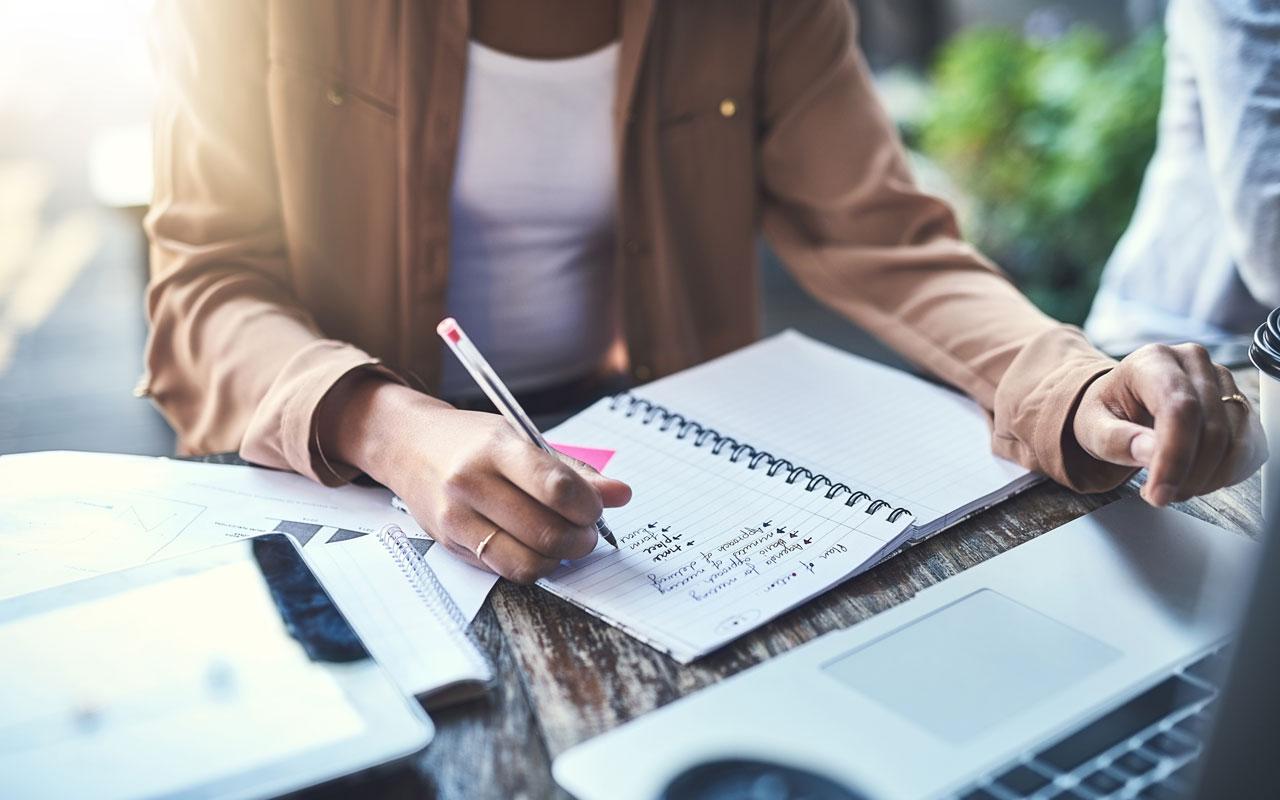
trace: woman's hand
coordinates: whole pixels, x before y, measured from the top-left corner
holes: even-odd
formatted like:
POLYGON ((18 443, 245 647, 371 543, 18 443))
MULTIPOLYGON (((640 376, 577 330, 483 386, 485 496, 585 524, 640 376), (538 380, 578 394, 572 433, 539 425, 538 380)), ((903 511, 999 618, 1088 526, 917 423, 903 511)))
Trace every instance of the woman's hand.
POLYGON ((375 378, 365 378, 341 391, 327 423, 322 419, 321 445, 326 455, 356 467, 399 494, 421 526, 439 542, 464 559, 519 583, 530 583, 556 569, 562 559, 582 558, 593 550, 599 537, 594 524, 606 506, 624 505, 631 497, 630 487, 570 458, 550 456, 525 440, 498 414, 462 411, 408 388, 375 378), (488 538, 479 557, 475 550, 488 538))
POLYGON ((1239 482, 1255 472, 1267 458, 1267 446, 1258 417, 1247 404, 1221 399, 1240 393, 1229 370, 1212 362, 1204 348, 1193 343, 1175 346, 1153 345, 1144 347, 1125 358, 1115 369, 1096 380, 1086 391, 1073 419, 1073 431, 1078 444, 1094 458, 1115 464, 1149 468, 1149 475, 1141 493, 1146 501, 1160 507, 1239 482))

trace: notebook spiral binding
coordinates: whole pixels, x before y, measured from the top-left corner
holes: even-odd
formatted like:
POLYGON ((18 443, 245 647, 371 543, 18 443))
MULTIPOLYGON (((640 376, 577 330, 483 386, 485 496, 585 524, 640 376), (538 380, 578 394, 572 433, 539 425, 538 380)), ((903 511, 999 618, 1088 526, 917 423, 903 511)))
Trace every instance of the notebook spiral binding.
POLYGON ((640 416, 642 424, 647 425, 659 421, 658 431, 664 432, 675 429, 676 438, 682 440, 692 435, 693 446, 699 448, 709 444, 711 454, 718 455, 727 452, 730 463, 738 463, 745 458, 747 468, 753 470, 767 463, 766 475, 772 477, 785 472, 785 482, 792 485, 802 480, 805 491, 814 492, 826 486, 824 494, 827 499, 836 499, 842 492, 850 495, 842 502, 850 508, 863 501, 867 503, 865 513, 873 515, 885 508, 891 509, 887 515, 888 521, 893 522, 910 511, 855 489, 779 457, 703 425, 663 406, 623 391, 613 396, 608 405, 614 411, 621 409, 626 417, 640 416))
POLYGON ((474 667, 486 674, 491 673, 490 666, 468 634, 468 623, 461 611, 441 584, 434 571, 415 551, 400 527, 396 525, 386 525, 378 533, 378 537, 425 606, 445 628, 453 633, 453 637, 462 650, 466 652, 474 667))

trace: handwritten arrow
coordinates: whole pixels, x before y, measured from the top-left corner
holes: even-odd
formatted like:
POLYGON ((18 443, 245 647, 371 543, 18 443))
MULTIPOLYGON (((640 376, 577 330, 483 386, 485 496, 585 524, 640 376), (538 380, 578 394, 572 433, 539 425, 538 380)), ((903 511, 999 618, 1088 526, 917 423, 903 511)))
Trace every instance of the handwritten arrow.
POLYGON ((662 528, 661 527, 661 532, 666 532, 670 530, 670 526, 666 526, 662 528))
POLYGON ((804 539, 803 540, 803 544, 808 545, 812 543, 812 539, 810 538, 806 538, 804 539))
POLYGON ((656 522, 653 523, 650 523, 646 526, 651 529, 652 529, 658 526, 656 522))
POLYGON ((769 521, 765 521, 762 525, 762 527, 766 528, 771 526, 771 520, 769 521))
POLYGON ((798 534, 794 532, 789 533, 789 538, 797 538, 798 534))
POLYGON ((786 526, 780 526, 777 528, 777 532, 781 534, 787 532, 787 530, 786 526))
POLYGON ((687 547, 691 547, 696 543, 692 540, 691 540, 685 543, 686 548, 687 547))

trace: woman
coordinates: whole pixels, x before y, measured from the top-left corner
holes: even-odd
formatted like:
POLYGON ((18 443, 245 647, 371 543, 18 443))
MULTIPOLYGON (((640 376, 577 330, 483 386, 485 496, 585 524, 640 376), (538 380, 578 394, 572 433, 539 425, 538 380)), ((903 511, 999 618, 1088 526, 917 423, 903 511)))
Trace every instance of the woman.
POLYGON ((465 391, 432 331, 446 313, 456 314, 521 393, 554 399, 583 394, 623 368, 641 382, 745 345, 757 335, 756 237, 760 231, 808 290, 944 380, 964 389, 993 414, 993 449, 1080 491, 1108 490, 1149 464, 1145 498, 1160 505, 1242 479, 1265 457, 1258 424, 1231 379, 1198 349, 1159 348, 1115 362, 1095 351, 1078 332, 1038 313, 991 264, 960 240, 949 207, 916 189, 855 47, 854 20, 845 0, 618 0, 388 0, 353 2, 197 0, 161 4, 156 193, 147 228, 153 241, 148 388, 190 453, 236 449, 247 459, 335 485, 364 472, 404 497, 419 522, 453 551, 515 580, 528 581, 592 549, 600 508, 628 501, 626 485, 539 453, 494 415, 462 410, 438 397, 465 391))

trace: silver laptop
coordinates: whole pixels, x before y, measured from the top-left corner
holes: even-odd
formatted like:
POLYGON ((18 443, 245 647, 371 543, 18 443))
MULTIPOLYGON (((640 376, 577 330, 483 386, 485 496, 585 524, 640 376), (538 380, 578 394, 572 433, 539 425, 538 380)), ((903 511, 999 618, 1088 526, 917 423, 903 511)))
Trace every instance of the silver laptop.
POLYGON ((694 765, 733 757, 780 763, 817 773, 875 799, 948 797, 997 798, 1147 797, 1164 787, 1190 786, 1184 775, 1196 755, 1225 641, 1233 632, 1260 549, 1254 542, 1175 511, 1153 509, 1135 499, 1115 503, 968 570, 861 624, 826 636, 567 751, 556 760, 553 773, 563 788, 583 799, 658 798, 672 779, 694 765))

